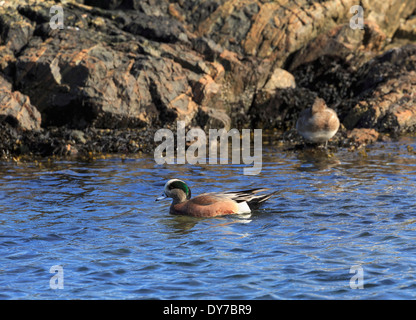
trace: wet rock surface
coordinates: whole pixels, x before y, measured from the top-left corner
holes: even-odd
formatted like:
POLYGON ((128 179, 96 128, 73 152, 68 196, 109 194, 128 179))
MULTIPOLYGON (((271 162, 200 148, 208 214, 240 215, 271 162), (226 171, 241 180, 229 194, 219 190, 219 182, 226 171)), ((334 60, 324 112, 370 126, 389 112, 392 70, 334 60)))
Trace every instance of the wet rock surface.
POLYGON ((216 128, 259 128, 275 131, 275 139, 293 147, 304 143, 294 129, 299 113, 311 105, 316 97, 323 98, 328 106, 336 111, 341 122, 341 129, 330 142, 330 147, 352 147, 374 142, 385 135, 394 136, 414 133, 416 129, 416 48, 413 25, 416 13, 416 3, 412 0, 362 0, 365 18, 363 29, 351 29, 349 22, 353 15, 349 10, 357 2, 349 0, 279 2, 251 0, 191 0, 113 0, 104 2, 92 0, 63 1, 7 0, 0 5, 0 119, 1 151, 4 158, 16 155, 88 155, 92 153, 118 153, 154 152, 154 131, 160 128, 174 126, 177 121, 185 121, 187 127, 216 128), (57 5, 64 9, 63 28, 53 29, 50 23, 55 13, 50 8, 57 5))

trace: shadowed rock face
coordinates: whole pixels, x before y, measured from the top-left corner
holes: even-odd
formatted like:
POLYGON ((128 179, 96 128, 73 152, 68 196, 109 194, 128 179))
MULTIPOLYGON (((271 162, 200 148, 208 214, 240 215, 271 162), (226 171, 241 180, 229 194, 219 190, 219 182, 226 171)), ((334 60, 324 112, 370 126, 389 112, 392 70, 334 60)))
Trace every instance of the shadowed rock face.
POLYGON ((17 128, 29 130, 63 126, 74 129, 101 128, 105 129, 156 128, 175 124, 177 120, 184 120, 188 126, 199 126, 205 129, 225 127, 273 128, 286 131, 293 129, 300 112, 311 105, 317 96, 324 99, 328 106, 336 111, 345 129, 370 128, 382 132, 413 132, 416 126, 415 81, 415 40, 412 25, 416 11, 416 2, 412 0, 362 0, 365 21, 363 29, 351 29, 349 23, 353 15, 349 10, 357 2, 352 0, 318 0, 280 1, 240 0, 113 0, 109 1, 81 0, 64 2, 25 0, 7 0, 0 8, 0 74, 8 84, 1 86, 2 105, 0 109, 0 119, 17 128), (61 5, 64 13, 64 28, 53 30, 49 23, 53 15, 49 9, 54 5, 61 5))

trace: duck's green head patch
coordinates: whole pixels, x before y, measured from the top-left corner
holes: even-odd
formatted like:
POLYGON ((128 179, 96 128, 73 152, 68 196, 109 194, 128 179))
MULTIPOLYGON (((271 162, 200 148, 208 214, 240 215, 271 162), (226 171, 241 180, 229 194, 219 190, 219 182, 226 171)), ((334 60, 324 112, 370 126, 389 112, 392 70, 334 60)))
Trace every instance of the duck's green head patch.
POLYGON ((175 179, 176 180, 171 180, 171 181, 167 186, 168 190, 177 189, 183 190, 186 195, 186 198, 189 199, 191 198, 191 191, 190 189, 184 181, 175 179))

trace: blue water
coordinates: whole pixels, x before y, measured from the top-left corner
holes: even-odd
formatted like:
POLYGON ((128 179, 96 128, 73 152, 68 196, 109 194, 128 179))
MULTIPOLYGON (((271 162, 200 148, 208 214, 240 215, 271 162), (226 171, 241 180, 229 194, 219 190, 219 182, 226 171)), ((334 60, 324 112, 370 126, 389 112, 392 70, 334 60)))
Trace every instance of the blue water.
POLYGON ((416 140, 405 140, 401 142, 379 144, 367 150, 367 155, 341 150, 331 155, 306 152, 285 152, 275 147, 264 147, 262 172, 256 176, 243 176, 242 165, 156 165, 152 156, 101 159, 91 162, 59 161, 0 164, 0 299, 416 299, 416 155, 406 149, 408 145, 416 148, 416 140), (260 209, 250 215, 203 219, 168 215, 169 202, 154 202, 155 198, 161 194, 166 180, 174 177, 186 180, 191 187, 193 195, 209 191, 237 190, 258 187, 266 187, 280 192, 260 209), (353 265, 362 269, 361 282, 351 280, 355 275, 353 265), (63 274, 49 271, 54 266, 61 266, 63 274), (54 289, 53 283, 64 287, 54 289))

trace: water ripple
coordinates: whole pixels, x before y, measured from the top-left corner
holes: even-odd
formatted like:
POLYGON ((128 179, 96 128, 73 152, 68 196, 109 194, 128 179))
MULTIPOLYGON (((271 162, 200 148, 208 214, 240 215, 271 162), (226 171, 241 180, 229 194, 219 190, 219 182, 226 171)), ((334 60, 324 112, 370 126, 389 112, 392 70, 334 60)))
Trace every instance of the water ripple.
POLYGON ((355 153, 340 151, 331 158, 280 152, 264 148, 262 172, 257 176, 242 176, 240 165, 158 166, 152 158, 122 160, 115 158, 89 163, 62 161, 40 167, 33 164, 16 165, 5 163, 0 165, 0 299, 332 299, 414 299, 416 295, 414 280, 416 260, 414 243, 416 239, 415 198, 415 157, 399 143, 369 150, 367 159, 355 153), (194 195, 202 192, 241 189, 263 186, 279 192, 264 207, 247 216, 206 219, 168 215, 169 203, 153 202, 161 192, 165 181, 175 176, 189 181, 194 195), (57 265, 63 266, 65 289, 50 289, 49 282, 52 276, 50 268, 57 265), (350 272, 354 265, 363 269, 363 290, 352 289, 349 284, 354 274, 350 272))

